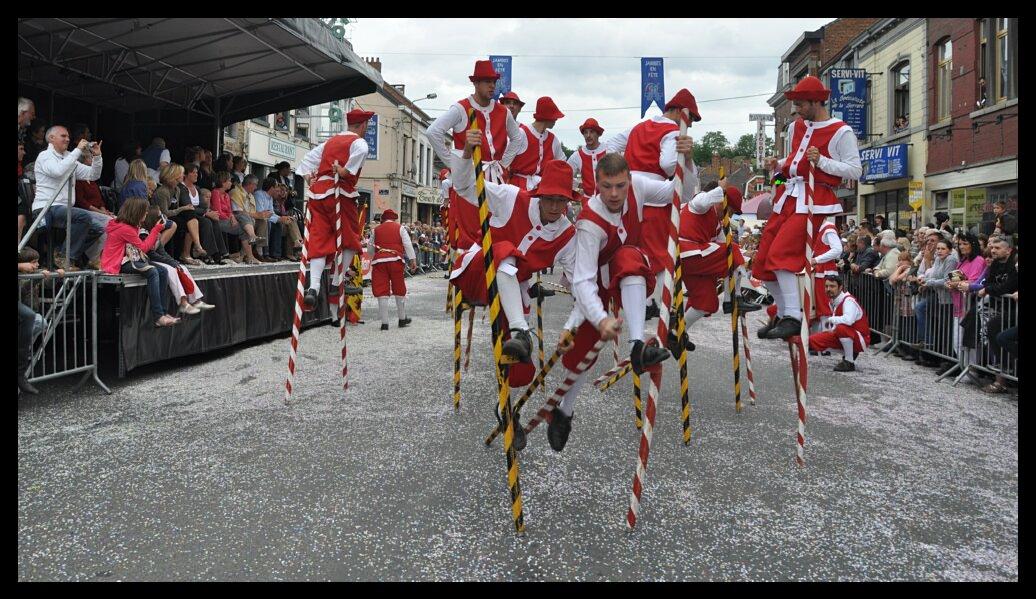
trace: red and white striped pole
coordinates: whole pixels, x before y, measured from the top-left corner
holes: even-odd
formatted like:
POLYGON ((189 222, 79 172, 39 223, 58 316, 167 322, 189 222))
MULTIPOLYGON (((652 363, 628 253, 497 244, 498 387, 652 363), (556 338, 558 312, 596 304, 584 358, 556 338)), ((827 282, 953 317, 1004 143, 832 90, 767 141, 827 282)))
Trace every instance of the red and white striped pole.
POLYGON ((750 404, 755 406, 757 397, 754 385, 754 379, 750 352, 748 331, 745 317, 743 313, 740 318, 743 341, 743 346, 746 358, 747 378, 749 390, 750 404))
POLYGON ((594 361, 606 342, 599 339, 591 348, 583 359, 555 391, 545 404, 530 420, 523 429, 528 433, 534 429, 546 418, 551 414, 577 379, 594 361))
POLYGON ((299 341, 305 286, 306 271, 309 265, 309 248, 311 221, 310 203, 307 199, 304 214, 304 244, 302 249, 296 293, 296 301, 293 321, 288 364, 288 375, 285 382, 285 405, 290 404, 296 365, 296 359, 299 341))

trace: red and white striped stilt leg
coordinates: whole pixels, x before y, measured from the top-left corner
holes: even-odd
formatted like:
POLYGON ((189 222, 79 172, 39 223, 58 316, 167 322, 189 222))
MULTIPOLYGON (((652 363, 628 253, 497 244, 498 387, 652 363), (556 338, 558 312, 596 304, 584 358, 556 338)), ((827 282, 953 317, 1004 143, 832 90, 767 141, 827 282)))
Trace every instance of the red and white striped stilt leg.
POLYGON ((749 390, 750 404, 755 406, 757 397, 754 385, 754 378, 749 343, 749 339, 746 318, 743 313, 740 318, 744 352, 746 360, 747 378, 749 390))
POLYGON ((342 226, 342 216, 341 203, 344 199, 339 197, 336 190, 335 200, 336 204, 336 249, 334 279, 331 286, 338 290, 338 299, 337 312, 339 323, 341 350, 341 370, 343 382, 343 392, 348 391, 348 373, 345 308, 346 308, 344 288, 345 282, 345 267, 342 226))
POLYGON ((660 367, 649 370, 647 401, 645 406, 641 440, 638 450, 638 461, 635 473, 627 518, 627 525, 631 530, 635 528, 640 509, 640 505, 647 466, 653 435, 656 411, 656 402, 662 379, 662 371, 660 367))
POLYGON ((591 348, 584 358, 576 367, 576 371, 569 374, 569 375, 555 391, 542 408, 531 418, 524 428, 527 434, 537 427, 544 419, 549 417, 551 413, 561 401, 565 395, 575 382, 579 375, 585 371, 593 362, 605 344, 604 340, 599 340, 591 348))
POLYGON ((296 292, 296 300, 293 321, 288 364, 288 373, 285 383, 285 404, 289 405, 292 394, 300 332, 306 272, 309 266, 309 248, 311 217, 309 202, 306 202, 304 220, 304 243, 300 260, 298 280, 296 292))

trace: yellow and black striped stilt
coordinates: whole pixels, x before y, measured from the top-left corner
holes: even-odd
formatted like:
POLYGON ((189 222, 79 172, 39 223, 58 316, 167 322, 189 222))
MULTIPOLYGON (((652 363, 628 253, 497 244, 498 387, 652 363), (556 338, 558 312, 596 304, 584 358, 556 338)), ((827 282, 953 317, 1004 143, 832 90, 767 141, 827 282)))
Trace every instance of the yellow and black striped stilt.
MULTIPOLYGON (((461 352, 462 348, 461 341, 462 311, 463 313, 463 299, 461 290, 458 287, 452 295, 453 303, 452 307, 454 315, 454 366, 453 379, 454 383, 453 402, 455 410, 459 410, 461 399, 461 352)), ((448 285, 453 288, 452 284, 448 285)))
MULTIPOLYGON (((363 287, 362 260, 362 249, 354 254, 350 267, 354 273, 349 283, 356 287, 363 287)), ((354 296, 347 296, 346 301, 350 311, 349 322, 358 323, 362 318, 362 295, 356 295, 354 296)), ((362 234, 367 215, 366 211, 367 209, 365 205, 359 211, 358 219, 359 229, 362 234)))
POLYGON ((537 332, 539 347, 539 369, 543 369, 545 360, 542 306, 543 305, 541 272, 537 272, 537 286, 538 290, 536 302, 537 322, 537 332))
POLYGON ((642 413, 643 407, 642 400, 641 383, 640 376, 634 372, 632 373, 633 379, 634 401, 636 429, 641 431, 643 424, 643 417, 642 413))
POLYGON ((681 416, 683 441, 685 445, 689 444, 691 435, 690 422, 691 408, 689 398, 689 388, 687 362, 687 353, 684 341, 686 326, 684 314, 684 288, 682 280, 682 269, 681 260, 678 254, 675 266, 675 293, 673 304, 676 310, 676 335, 680 350, 677 358, 679 366, 681 401, 681 416))
MULTIPOLYGON (((477 195, 481 229, 481 243, 484 256, 485 274, 493 340, 493 347, 499 387, 498 411, 503 421, 507 477, 512 507, 512 517, 516 533, 523 533, 525 527, 517 455, 514 445, 514 425, 507 369, 503 359, 502 349, 504 332, 501 323, 501 307, 496 278, 496 271, 492 247, 492 236, 489 226, 489 211, 486 196, 481 147, 476 145, 472 154, 475 173, 475 184, 477 195)), ((473 108, 468 111, 469 130, 479 131, 476 115, 473 108)))
MULTIPOLYGON (((742 410, 740 383, 740 363, 739 340, 737 326, 739 316, 738 305, 735 290, 735 283, 733 259, 733 233, 731 225, 730 210, 727 197, 724 192, 722 208, 723 214, 723 228, 726 240, 727 276, 727 286, 729 299, 732 305, 731 318, 732 348, 732 360, 735 402, 735 411, 739 414, 742 410)), ((719 178, 724 178, 724 170, 721 165, 719 172, 719 178)))

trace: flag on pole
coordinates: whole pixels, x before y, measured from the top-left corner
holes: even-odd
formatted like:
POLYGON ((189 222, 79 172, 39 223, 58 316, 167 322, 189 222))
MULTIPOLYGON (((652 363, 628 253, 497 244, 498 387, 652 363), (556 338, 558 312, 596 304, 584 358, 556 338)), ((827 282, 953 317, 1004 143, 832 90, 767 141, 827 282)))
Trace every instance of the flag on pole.
POLYGON ((512 56, 488 56, 491 62, 495 71, 501 75, 500 79, 497 82, 493 96, 494 100, 499 99, 500 96, 511 91, 511 78, 512 56))
POLYGON ((663 58, 641 58, 642 73, 641 86, 641 119, 652 103, 656 103, 660 110, 664 111, 665 102, 663 58))

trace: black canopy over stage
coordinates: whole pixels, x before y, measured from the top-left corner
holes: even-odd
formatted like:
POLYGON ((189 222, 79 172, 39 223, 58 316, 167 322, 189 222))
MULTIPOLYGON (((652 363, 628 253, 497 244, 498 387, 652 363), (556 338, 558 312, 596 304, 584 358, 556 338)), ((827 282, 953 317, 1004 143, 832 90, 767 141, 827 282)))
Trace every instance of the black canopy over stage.
MULTIPOLYGON (((181 318, 181 322, 171 327, 155 328, 143 276, 136 275, 101 275, 98 280, 98 336, 101 349, 99 358, 102 364, 117 366, 119 378, 138 366, 184 356, 193 355, 291 332, 294 313, 299 267, 297 263, 272 263, 253 266, 200 267, 192 269, 192 274, 204 294, 203 300, 217 308, 181 318)), ((322 294, 315 311, 303 314, 302 327, 330 322, 332 313, 322 294)), ((176 303, 163 285, 162 291, 167 313, 176 315, 176 303)), ((329 268, 323 275, 322 289, 328 289, 329 268)))
POLYGON ((173 149, 197 144, 218 151, 221 128, 232 123, 288 110, 371 93, 383 84, 380 74, 353 52, 348 42, 336 38, 328 27, 316 18, 20 18, 18 22, 19 94, 36 101, 37 116, 49 124, 87 123, 112 154, 131 139, 147 143, 152 136, 162 136, 173 149))

